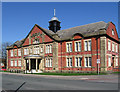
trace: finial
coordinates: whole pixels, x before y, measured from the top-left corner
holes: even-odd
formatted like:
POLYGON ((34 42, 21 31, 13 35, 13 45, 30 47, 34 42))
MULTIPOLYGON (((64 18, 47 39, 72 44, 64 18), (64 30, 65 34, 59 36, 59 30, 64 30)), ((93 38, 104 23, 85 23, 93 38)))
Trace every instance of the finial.
POLYGON ((55 15, 55 7, 54 9, 54 17, 55 15))

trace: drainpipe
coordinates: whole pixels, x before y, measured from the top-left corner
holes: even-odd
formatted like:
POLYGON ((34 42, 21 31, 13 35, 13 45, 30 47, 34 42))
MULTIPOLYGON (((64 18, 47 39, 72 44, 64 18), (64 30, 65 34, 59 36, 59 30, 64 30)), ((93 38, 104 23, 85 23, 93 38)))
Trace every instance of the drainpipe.
POLYGON ((61 45, 61 74, 62 72, 62 42, 60 43, 61 45))
MULTIPOLYGON (((96 39, 96 43, 97 55, 97 60, 98 58, 98 39, 99 37, 97 35, 96 39)), ((97 64, 97 73, 99 69, 98 68, 99 64, 97 64)))

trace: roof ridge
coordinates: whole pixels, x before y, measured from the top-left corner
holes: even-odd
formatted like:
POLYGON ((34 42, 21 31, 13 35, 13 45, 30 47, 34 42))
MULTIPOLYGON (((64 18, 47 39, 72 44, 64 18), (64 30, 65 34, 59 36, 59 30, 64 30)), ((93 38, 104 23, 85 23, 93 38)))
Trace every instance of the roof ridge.
POLYGON ((100 22, 96 22, 88 24, 78 26, 72 27, 67 29, 59 30, 55 33, 58 33, 60 31, 71 29, 79 27, 82 27, 93 24, 100 23, 102 22, 107 24, 107 23, 103 21, 98 21, 100 22))

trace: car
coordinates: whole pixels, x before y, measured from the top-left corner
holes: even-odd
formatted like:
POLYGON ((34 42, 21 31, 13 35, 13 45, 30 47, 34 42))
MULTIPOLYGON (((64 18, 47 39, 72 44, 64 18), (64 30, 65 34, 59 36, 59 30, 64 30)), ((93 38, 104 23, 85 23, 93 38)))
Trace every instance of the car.
POLYGON ((4 66, 3 68, 2 66, 1 71, 7 71, 7 70, 4 66))

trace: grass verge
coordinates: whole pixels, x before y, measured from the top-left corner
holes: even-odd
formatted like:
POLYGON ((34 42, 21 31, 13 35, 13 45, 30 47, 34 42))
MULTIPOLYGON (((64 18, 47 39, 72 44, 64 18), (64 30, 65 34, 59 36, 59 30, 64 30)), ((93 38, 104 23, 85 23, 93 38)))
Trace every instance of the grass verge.
MULTIPOLYGON (((97 73, 33 73, 31 74, 44 75, 53 75, 66 76, 73 76, 86 75, 98 75, 97 73)), ((100 73, 99 75, 105 75, 108 73, 100 73)), ((28 74, 30 74, 29 72, 28 74)))
MULTIPOLYGON (((49 73, 33 73, 32 74, 41 75, 52 75, 65 76, 73 76, 86 75, 98 75, 97 73, 51 73, 47 72, 49 73)), ((7 72, 11 73, 15 73, 17 72, 4 71, 0 71, 1 72, 7 72)), ((99 73, 99 75, 108 75, 107 74, 107 73, 99 73)), ((25 74, 30 74, 32 73, 24 73, 25 74)))

